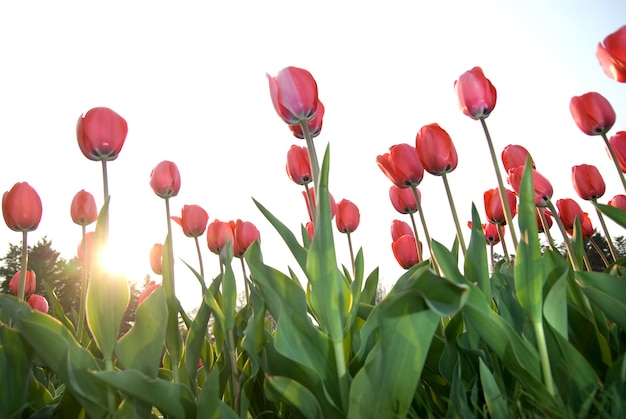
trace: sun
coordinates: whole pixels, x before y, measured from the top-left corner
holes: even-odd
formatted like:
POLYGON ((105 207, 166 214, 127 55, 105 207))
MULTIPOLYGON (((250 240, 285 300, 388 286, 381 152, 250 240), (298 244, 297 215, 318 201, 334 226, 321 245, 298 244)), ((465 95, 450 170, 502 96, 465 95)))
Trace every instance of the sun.
POLYGON ((110 273, 124 276, 129 282, 140 283, 150 272, 149 264, 147 258, 143 257, 137 252, 137 247, 130 243, 118 240, 114 241, 109 241, 102 250, 100 257, 101 265, 110 273))

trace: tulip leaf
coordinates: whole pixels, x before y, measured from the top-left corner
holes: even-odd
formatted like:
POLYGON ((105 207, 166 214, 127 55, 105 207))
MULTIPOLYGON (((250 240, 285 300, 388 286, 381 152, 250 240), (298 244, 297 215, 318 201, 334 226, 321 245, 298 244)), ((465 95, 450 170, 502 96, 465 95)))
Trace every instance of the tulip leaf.
POLYGON ((474 204, 472 202, 472 228, 469 245, 464 263, 465 278, 472 283, 476 283, 485 295, 487 300, 491 300, 491 283, 489 275, 489 271, 485 241, 485 237, 478 212, 474 204))
POLYGON ((238 417, 234 410, 222 401, 219 392, 220 387, 219 380, 220 372, 216 367, 209 372, 206 380, 198 397, 197 408, 197 419, 237 419, 238 417))
POLYGON ((596 208, 605 215, 607 216, 624 228, 626 228, 626 211, 619 208, 604 204, 599 203, 595 203, 596 208))
POLYGON ((377 266, 370 274, 367 278, 363 287, 360 298, 360 303, 371 305, 375 305, 377 295, 379 278, 379 269, 377 266))
POLYGON ((75 327, 70 320, 64 313, 63 308, 58 300, 54 291, 45 280, 42 280, 42 284, 46 293, 47 299, 49 301, 51 310, 54 316, 71 331, 75 331, 75 327))
POLYGON ((0 381, 0 412, 7 417, 22 418, 22 412, 25 408, 28 395, 29 385, 31 381, 31 364, 33 356, 33 351, 30 346, 26 343, 19 332, 0 323, 0 369, 3 373, 3 377, 0 381))
POLYGON ((495 418, 505 418, 509 416, 509 412, 507 406, 506 401, 499 388, 494 377, 480 357, 479 360, 479 367, 480 379, 490 417, 495 418))
POLYGON ((101 371, 92 373, 97 379, 125 393, 145 402, 155 406, 163 413, 170 417, 183 419, 196 417, 196 405, 192 394, 189 388, 180 384, 174 383, 158 378, 152 378, 136 370, 126 370, 124 371, 101 371))
POLYGON ((264 385, 265 393, 269 400, 286 403, 291 407, 295 409, 304 417, 314 419, 324 417, 322 410, 314 395, 305 387, 299 383, 287 377, 275 376, 266 377, 264 385))
POLYGON ((606 314, 607 317, 615 322, 622 328, 626 328, 626 288, 626 280, 616 276, 608 274, 595 272, 584 272, 580 271, 575 273, 575 278, 579 281, 583 293, 606 314))

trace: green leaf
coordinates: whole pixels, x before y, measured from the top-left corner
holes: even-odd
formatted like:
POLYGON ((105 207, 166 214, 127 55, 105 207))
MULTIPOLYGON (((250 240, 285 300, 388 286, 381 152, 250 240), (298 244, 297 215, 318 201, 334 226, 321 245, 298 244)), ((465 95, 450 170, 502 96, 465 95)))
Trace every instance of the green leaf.
POLYGON ((201 392, 198 398, 197 409, 197 419, 238 419, 237 414, 227 405, 220 398, 219 370, 216 367, 209 372, 207 379, 204 384, 201 392))
POLYGON ((308 389, 297 382, 287 377, 275 376, 266 376, 264 387, 265 393, 269 400, 286 403, 291 407, 295 409, 304 417, 314 419, 324 417, 322 410, 314 395, 308 389))
POLYGON ((31 377, 31 363, 33 355, 32 349, 23 339, 19 332, 0 323, 0 370, 4 376, 0 380, 0 411, 4 417, 11 418, 18 418, 22 416, 22 412, 26 405, 31 377))
POLYGON ((151 378, 140 372, 135 370, 127 370, 123 371, 107 371, 93 372, 94 377, 109 385, 122 391, 123 392, 155 406, 163 413, 172 417, 182 419, 191 418, 196 416, 196 405, 190 390, 186 387, 180 384, 174 383, 157 378, 151 378))
POLYGON ((376 298, 378 289, 379 275, 379 269, 377 266, 370 274, 366 279, 365 284, 361 293, 360 302, 366 304, 370 305, 374 305, 376 298))
MULTIPOLYGON (((570 272, 568 265, 564 264, 564 259, 560 258, 556 263, 560 263, 562 267, 554 269, 550 276, 554 276, 557 278, 548 280, 550 287, 545 298, 543 310, 544 317, 551 326, 567 340, 568 338, 568 322, 567 299, 567 288, 568 282, 567 277, 570 272)), ((544 255, 544 259, 551 257, 554 253, 549 252, 544 255)))
POLYGON ((579 281, 583 293, 606 314, 607 317, 614 321, 623 328, 626 328, 626 280, 613 275, 596 272, 584 272, 580 271, 575 273, 575 278, 579 281))
POLYGON ((46 281, 42 279, 42 284, 46 293, 47 299, 50 304, 51 310, 55 318, 56 318, 70 330, 74 332, 75 327, 70 320, 65 314, 62 307, 57 298, 55 293, 46 281))
POLYGON ((624 228, 626 228, 626 211, 616 207, 599 203, 594 204, 598 210, 602 213, 610 218, 618 224, 624 228))
POLYGON ((167 311, 163 287, 157 287, 137 308, 135 322, 133 326, 119 341, 116 348, 116 355, 121 365, 126 369, 134 369, 140 371, 149 377, 156 378, 162 357, 167 319, 167 311))
POLYGON ((507 406, 506 401, 499 388, 494 377, 480 357, 479 360, 479 365, 480 379, 486 402, 489 413, 492 418, 506 418, 510 416, 507 406))
POLYGON ((471 283, 476 283, 485 295, 487 300, 491 300, 491 285, 485 240, 485 237, 478 212, 474 204, 472 202, 472 227, 470 240, 464 264, 465 278, 471 283))

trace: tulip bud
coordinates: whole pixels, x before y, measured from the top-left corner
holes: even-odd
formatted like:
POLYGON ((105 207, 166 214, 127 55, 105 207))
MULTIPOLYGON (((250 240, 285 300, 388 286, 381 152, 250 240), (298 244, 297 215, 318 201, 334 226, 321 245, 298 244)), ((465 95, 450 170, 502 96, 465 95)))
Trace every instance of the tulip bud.
POLYGON ((241 258, 245 253, 249 246, 255 241, 260 239, 260 233, 253 223, 249 222, 244 222, 240 219, 235 222, 231 222, 231 226, 234 233, 233 248, 234 256, 241 258))
MULTIPOLYGON (((34 270, 27 270, 25 277, 25 289, 24 294, 26 295, 34 293, 36 288, 36 276, 34 270)), ((9 282, 9 288, 14 295, 18 295, 20 279, 21 275, 21 271, 17 271, 13 276, 9 282)))
POLYGON ((181 186, 181 180, 179 171, 175 163, 168 161, 162 161, 152 170, 150 184, 155 194, 162 198, 169 198, 177 195, 181 186))
POLYGON ((152 247, 150 251, 150 265, 153 272, 157 275, 162 275, 162 255, 163 245, 159 243, 155 243, 152 247))
POLYGON ((286 170, 289 177, 292 181, 299 185, 306 185, 312 181, 312 174, 310 161, 308 151, 306 147, 301 147, 294 145, 292 145, 287 154, 287 161, 286 170))
POLYGON ((570 102, 570 111, 575 122, 581 131, 590 136, 597 135, 601 135, 607 133, 612 127, 616 120, 616 114, 613 108, 607 99, 597 92, 591 92, 578 96, 573 96, 570 102))
POLYGON ((209 217, 206 211, 201 207, 197 205, 183 205, 181 217, 173 216, 170 218, 173 220, 183 228, 184 234, 188 237, 198 237, 202 235, 206 229, 207 224, 209 217))
POLYGON ((72 201, 70 211, 73 222, 82 226, 86 226, 96 221, 98 216, 98 212, 95 200, 92 194, 83 189, 75 195, 72 201))
POLYGON ((620 82, 626 82, 626 24, 603 39, 603 43, 598 43, 596 56, 605 74, 614 80, 620 82))
POLYGON ((49 306, 47 300, 42 296, 36 294, 32 294, 28 299, 28 303, 30 307, 34 310, 35 310, 39 311, 43 313, 47 313, 49 308, 49 306))
POLYGON ((484 75, 483 70, 479 67, 475 67, 460 76, 458 80, 453 84, 458 97, 459 105, 464 114, 474 119, 479 119, 488 117, 495 106, 497 96, 495 87, 492 84, 484 75))
POLYGON ((574 188, 579 196, 583 199, 588 200, 594 200, 603 196, 606 188, 604 180, 596 167, 591 165, 583 164, 572 167, 572 179, 574 188))
POLYGON ((616 157, 618 165, 623 173, 626 173, 626 131, 619 131, 609 139, 609 143, 616 157))
POLYGON ((232 243, 234 240, 234 234, 230 223, 221 221, 216 219, 207 226, 207 244, 210 251, 219 255, 222 249, 225 247, 228 240, 232 243))
POLYGON ((103 107, 97 107, 80 116, 78 120, 76 129, 78 144, 81 151, 88 159, 95 161, 104 161, 115 160, 120 152, 125 141, 128 129, 126 121, 119 115, 111 109, 103 107))
POLYGON ((424 126, 419 130, 416 136, 416 149, 423 166, 425 170, 434 175, 440 175, 451 172, 457 167, 458 161, 457 153, 453 143, 448 133, 436 123, 432 123, 424 126))
POLYGON ((357 206, 349 200, 343 199, 337 204, 336 225, 338 229, 341 233, 349 233, 354 232, 357 228, 360 222, 360 214, 357 206))
POLYGON ((395 258, 402 268, 408 269, 420 262, 417 250, 416 240, 413 236, 405 235, 392 242, 392 250, 395 258))
POLYGON ((277 76, 273 77, 267 74, 272 102, 276 111, 283 121, 290 125, 299 124, 313 119, 319 102, 317 86, 316 82, 312 75, 306 70, 294 67, 287 67, 278 72, 277 76))
MULTIPOLYGON (((392 185, 389 190, 389 194, 390 200, 393 206, 399 213, 404 214, 410 214, 414 213, 418 211, 418 207, 417 203, 415 199, 415 195, 412 188, 402 188, 392 185)), ((416 187, 418 198, 421 202, 421 195, 420 191, 416 187)))

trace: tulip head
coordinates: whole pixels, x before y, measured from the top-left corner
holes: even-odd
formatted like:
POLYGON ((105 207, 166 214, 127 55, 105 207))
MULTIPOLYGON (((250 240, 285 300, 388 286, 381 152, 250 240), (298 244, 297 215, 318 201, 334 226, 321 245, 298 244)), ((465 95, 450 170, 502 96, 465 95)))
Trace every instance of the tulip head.
POLYGON ((599 43, 597 47, 596 56, 605 74, 612 79, 619 82, 626 82, 626 25, 625 25, 603 39, 603 43, 599 43))
POLYGON ((173 220, 183 228, 184 234, 188 237, 198 237, 202 235, 206 229, 209 217, 207 212, 201 207, 197 205, 184 205, 181 213, 181 217, 173 216, 170 218, 173 220))
POLYGON ((497 96, 495 87, 492 84, 484 75, 483 70, 479 67, 475 67, 470 70, 462 74, 454 84, 454 88, 457 94, 459 105, 464 114, 476 120, 488 117, 494 108, 496 103, 497 96))
POLYGON ((47 313, 49 308, 49 306, 47 300, 42 296, 36 294, 32 294, 28 299, 28 303, 30 307, 34 310, 39 311, 43 313, 47 313))
POLYGON ((451 172, 457 167, 458 161, 457 153, 453 143, 448 133, 436 123, 432 123, 424 126, 419 130, 416 136, 416 149, 423 166, 425 170, 434 175, 441 175, 451 172))
POLYGON ((253 223, 243 221, 238 219, 235 223, 231 221, 231 227, 234 234, 233 246, 234 256, 241 258, 252 243, 257 240, 260 240, 260 232, 253 223))
POLYGON ((358 228, 360 221, 360 213, 358 207, 352 202, 346 199, 342 199, 337 205, 337 211, 335 220, 337 228, 341 233, 349 233, 354 232, 358 228))
POLYGON ((162 259, 163 245, 160 243, 155 243, 152 247, 150 251, 150 265, 153 272, 157 275, 162 275, 162 259))
MULTIPOLYGON (((323 118, 325 110, 324 106, 321 101, 319 101, 313 117, 312 119, 307 122, 307 127, 312 139, 316 137, 321 133, 323 122, 323 118)), ((301 124, 295 124, 293 125, 289 125, 290 130, 294 136, 299 139, 306 139, 301 124)))
POLYGON ((615 196, 608 202, 608 205, 621 209, 626 212, 626 195, 622 194, 620 194, 615 196))
MULTIPOLYGON (((329 193, 329 197, 331 213, 331 219, 335 217, 337 210, 337 205, 333 195, 329 193)), ((309 217, 310 220, 313 221, 311 211, 311 206, 309 200, 309 196, 304 190, 302 193, 306 204, 309 217)), ((316 208, 316 200, 315 193, 314 189, 309 189, 309 193, 313 204, 313 208, 316 208)))
MULTIPOLYGON (((487 190, 484 194, 484 201, 485 211, 487 218, 491 223, 505 225, 506 221, 505 211, 502 205, 502 202, 498 188, 487 190)), ((511 212, 511 216, 516 216, 516 207, 517 199, 515 193, 509 190, 505 190, 505 195, 511 212)))
POLYGON ((382 155, 377 156, 377 164, 386 176, 397 186, 403 188, 419 185, 423 179, 424 173, 424 168, 416 148, 408 144, 400 144, 390 147, 389 152, 382 155))
POLYGON ((41 220, 42 214, 42 203, 40 198, 35 189, 25 182, 21 182, 15 184, 9 191, 4 193, 2 200, 2 206, 3 214, 6 224, 11 230, 25 232, 36 230, 41 220))
POLYGON ((82 189, 74 197, 71 204, 70 211, 71 216, 74 223, 82 226, 86 226, 96 221, 98 216, 98 212, 95 200, 92 194, 82 189))
POLYGON ((119 115, 111 109, 104 107, 97 107, 80 116, 78 120, 76 129, 78 144, 81 151, 88 159, 95 161, 104 161, 115 160, 120 152, 125 141, 128 129, 126 121, 119 115))
POLYGON ((576 124, 582 132, 590 136, 606 134, 612 127, 616 120, 616 114, 613 108, 607 99, 603 96, 596 92, 590 92, 579 96, 573 96, 570 102, 570 111, 576 124))
POLYGON ((535 164, 527 149, 520 145, 507 145, 503 150, 501 155, 501 159, 506 172, 507 174, 511 169, 522 166, 525 166, 528 156, 531 160, 532 168, 535 169, 535 164))
POLYGON ((574 227, 576 218, 578 218, 582 224, 584 217, 582 209, 578 203, 572 199, 568 198, 563 199, 556 200, 556 206, 558 210, 558 215, 566 231, 572 231, 574 227))
POLYGON ((158 284, 154 281, 150 281, 145 287, 143 291, 141 293, 138 298, 137 306, 141 305, 143 301, 144 301, 157 289, 162 286, 162 284, 158 284))
POLYGON ((583 164, 572 167, 572 179, 574 188, 579 196, 583 199, 588 200, 596 200, 604 195, 606 188, 604 180, 596 167, 592 165, 583 164))
MULTIPOLYGON (((36 288, 36 276, 34 270, 27 270, 25 278, 25 288, 24 295, 26 295, 34 293, 36 288)), ((13 276, 9 282, 9 288, 13 294, 17 296, 19 291, 19 285, 20 281, 21 271, 17 271, 13 276)))
POLYGON ((292 145, 287 154, 287 159, 286 170, 289 177, 293 182, 299 185, 305 185, 310 183, 313 179, 310 160, 307 148, 294 145, 292 145))
MULTIPOLYGON (((542 175, 534 169, 532 171, 535 199, 535 203, 537 207, 546 207, 553 194, 553 188, 550 182, 542 175)), ((524 170, 524 166, 519 166, 519 167, 512 169, 508 172, 508 181, 511 186, 517 195, 519 196, 522 177, 524 170)))
POLYGON ((207 243, 208 247, 211 252, 219 255, 221 251, 229 240, 232 244, 234 240, 234 233, 230 223, 221 221, 217 219, 207 225, 207 243))
MULTIPOLYGON (((412 188, 402 188, 392 185, 389 191, 389 198, 395 210, 402 214, 410 214, 414 213, 418 211, 418 206, 412 188)), ((418 197, 421 203, 421 195, 420 191, 416 188, 418 197)))
MULTIPOLYGON (((609 143, 615 155, 618 164, 622 172, 626 173, 626 131, 619 131, 609 139, 609 143)), ((611 157, 610 152, 609 155, 611 157)))
POLYGON ((414 236, 413 231, 409 224, 403 221, 397 219, 392 221, 391 228, 391 236, 393 242, 397 241, 401 236, 405 235, 414 236))
POLYGON ((268 79, 271 98, 274 107, 277 113, 286 124, 293 125, 312 120, 318 107, 318 96, 317 83, 311 74, 306 70, 295 67, 286 67, 278 72, 276 76, 266 75, 268 79))
POLYGON ((537 208, 536 217, 537 222, 538 226, 538 232, 540 233, 545 232, 545 230, 541 216, 539 212, 540 211, 542 212, 545 219, 545 221, 547 225, 547 230, 548 230, 552 227, 553 223, 552 215, 550 211, 545 208, 537 208))
POLYGON ((403 269, 409 269, 413 266, 419 263, 419 257, 415 237, 410 235, 404 235, 392 242, 392 251, 397 261, 403 269))
POLYGON ((162 161, 151 172, 150 184, 155 194, 162 198, 169 198, 177 195, 181 186, 181 180, 179 171, 175 163, 168 161, 162 161))

